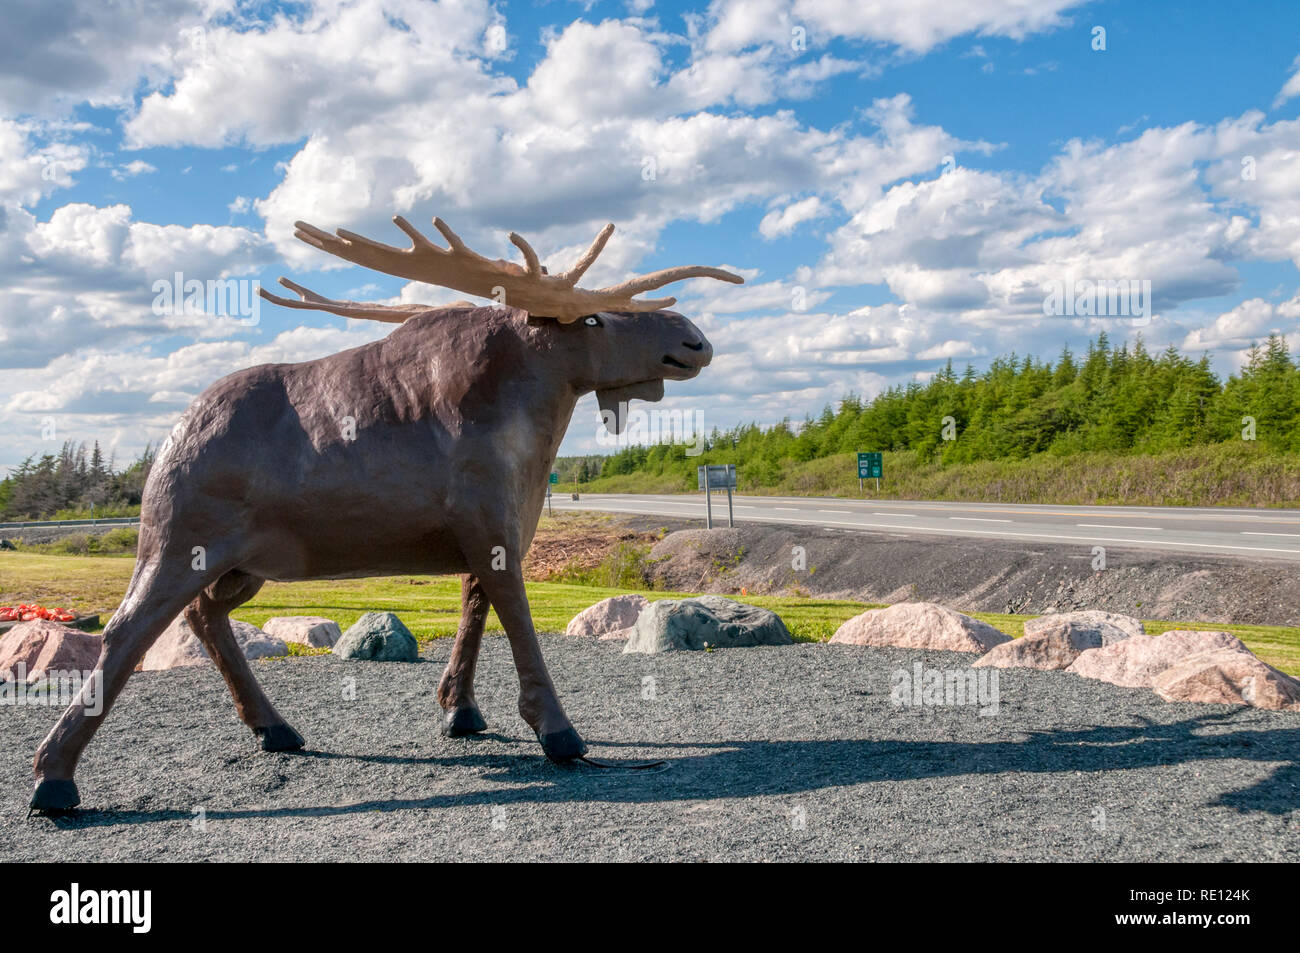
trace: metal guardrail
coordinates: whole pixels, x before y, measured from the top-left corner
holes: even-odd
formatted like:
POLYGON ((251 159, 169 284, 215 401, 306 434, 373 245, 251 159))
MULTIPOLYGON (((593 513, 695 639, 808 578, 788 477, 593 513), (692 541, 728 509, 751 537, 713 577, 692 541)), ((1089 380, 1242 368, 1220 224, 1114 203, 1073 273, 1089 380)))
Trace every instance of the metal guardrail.
POLYGON ((0 530, 7 529, 23 529, 53 527, 84 526, 115 525, 135 525, 140 523, 140 517, 127 517, 125 518, 107 518, 18 522, 0 522, 0 530))

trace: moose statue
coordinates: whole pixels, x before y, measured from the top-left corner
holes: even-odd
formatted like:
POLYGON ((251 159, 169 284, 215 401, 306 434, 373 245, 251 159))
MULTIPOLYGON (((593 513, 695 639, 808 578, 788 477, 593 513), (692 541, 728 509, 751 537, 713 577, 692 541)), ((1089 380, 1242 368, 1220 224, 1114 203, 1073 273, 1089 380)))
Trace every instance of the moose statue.
POLYGON ((621 431, 629 399, 661 400, 665 381, 693 379, 712 360, 712 347, 692 322, 669 309, 675 297, 639 301, 634 296, 681 279, 705 277, 741 284, 742 277, 717 268, 686 266, 664 269, 594 291, 576 286, 614 232, 608 224, 571 270, 550 275, 526 240, 511 232, 525 265, 480 257, 437 217, 432 221, 449 246, 442 249, 399 216, 393 222, 412 239, 408 248, 389 246, 341 229, 335 235, 298 221, 295 237, 353 264, 497 301, 493 306, 380 305, 328 299, 282 278, 300 301, 260 292, 279 305, 402 324, 384 339, 310 362, 256 366, 221 379, 193 401, 159 451, 143 493, 138 557, 126 595, 105 629, 96 671, 35 753, 33 810, 70 811, 81 799, 73 777, 79 758, 145 652, 181 612, 224 677, 240 717, 268 752, 300 749, 305 743, 264 694, 232 633, 228 613, 254 596, 266 580, 297 580, 405 573, 462 575, 462 614, 450 659, 437 687, 445 735, 462 736, 487 729, 474 697, 474 674, 488 607, 494 607, 507 633, 520 684, 519 710, 550 759, 560 764, 584 756, 586 747, 561 706, 536 638, 521 570, 545 501, 546 479, 579 397, 595 390, 606 427, 621 431))

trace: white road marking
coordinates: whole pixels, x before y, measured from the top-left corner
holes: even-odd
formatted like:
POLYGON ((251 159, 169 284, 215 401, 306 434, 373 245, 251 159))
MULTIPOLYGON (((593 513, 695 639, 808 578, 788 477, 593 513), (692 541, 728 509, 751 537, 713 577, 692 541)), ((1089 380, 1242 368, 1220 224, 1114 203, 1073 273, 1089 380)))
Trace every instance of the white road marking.
MULTIPOLYGON (((1287 549, 1272 547, 1243 546, 1217 543, 1173 542, 1148 539, 1135 539, 1024 532, 1008 532, 968 530, 945 528, 915 527, 913 531, 943 535, 970 535, 974 536, 1020 538, 1035 540, 1061 540, 1086 543, 1109 542, 1113 544, 1128 544, 1141 547, 1217 549, 1285 555, 1300 555, 1300 549, 1287 549)), ((896 525, 861 522, 839 522, 783 517, 776 522, 786 522, 841 526, 852 529, 896 529, 896 525)), ((560 508, 575 509, 592 508, 572 505, 570 501, 565 501, 568 505, 560 508)), ((645 515, 660 515, 655 512, 645 515)), ((764 521, 760 516, 756 521, 764 521)))
MULTIPOLYGON (((1252 547, 1213 543, 1173 542, 1145 539, 1134 539, 1099 537, 1086 537, 1039 533, 984 531, 941 528, 915 527, 914 532, 926 532, 944 535, 969 535, 985 537, 991 536, 1047 540, 1064 540, 1076 542, 1093 543, 1104 541, 1112 543, 1163 548, 1182 548, 1186 547, 1216 549, 1225 549, 1289 555, 1300 555, 1300 550, 1284 549, 1269 547, 1252 547)), ((859 529, 892 529, 897 528, 889 524, 859 523, 837 523, 837 525, 859 529)), ((829 526, 830 521, 783 518, 782 522, 795 522, 829 526)))
POLYGON ((1120 529, 1135 529, 1149 531, 1162 531, 1163 527, 1122 525, 1116 524, 1074 524, 1078 527, 1087 528, 1120 529))
POLYGON ((969 521, 997 522, 1004 523, 1009 523, 1013 521, 1008 519, 984 518, 956 517, 947 517, 952 520, 969 521))
POLYGON ((1270 536, 1289 537, 1300 537, 1300 534, 1292 533, 1280 533, 1260 532, 1242 531, 1242 535, 1270 536))
POLYGON ((843 514, 851 514, 854 512, 851 510, 826 510, 820 509, 816 511, 820 513, 843 514))

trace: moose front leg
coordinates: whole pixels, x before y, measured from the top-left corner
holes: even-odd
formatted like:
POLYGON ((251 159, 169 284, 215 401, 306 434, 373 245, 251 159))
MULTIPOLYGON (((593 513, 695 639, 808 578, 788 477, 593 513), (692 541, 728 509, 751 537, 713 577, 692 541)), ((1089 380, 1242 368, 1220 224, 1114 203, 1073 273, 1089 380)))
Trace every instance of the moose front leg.
POLYGON ((476 703, 473 691, 474 676, 489 604, 488 599, 477 577, 467 574, 462 577, 462 617, 450 658, 437 688, 437 698, 445 713, 442 731, 448 737, 459 737, 484 731, 487 725, 476 703))
POLYGON ((507 633, 520 683, 519 712, 537 735, 548 758, 557 763, 565 763, 580 757, 588 750, 565 713, 548 672, 536 637, 518 557, 496 546, 496 555, 487 554, 484 566, 475 566, 475 573, 507 633))

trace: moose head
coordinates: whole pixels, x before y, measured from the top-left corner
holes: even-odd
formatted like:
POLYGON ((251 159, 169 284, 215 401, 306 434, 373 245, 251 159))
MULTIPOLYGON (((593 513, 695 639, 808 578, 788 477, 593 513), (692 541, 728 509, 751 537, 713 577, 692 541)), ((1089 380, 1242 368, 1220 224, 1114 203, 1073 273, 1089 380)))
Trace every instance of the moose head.
POLYGON ((521 569, 544 504, 546 480, 579 396, 595 391, 606 427, 621 431, 629 399, 661 400, 666 380, 688 380, 711 362, 712 348, 692 322, 670 310, 674 297, 638 301, 636 295, 685 278, 708 277, 740 284, 737 274, 700 266, 669 268, 594 291, 576 285, 614 232, 607 225, 572 269, 551 276, 527 241, 511 233, 525 264, 486 259, 470 250, 439 218, 433 221, 449 247, 439 248, 399 216, 394 221, 413 241, 408 249, 389 246, 340 229, 335 235, 299 221, 296 237, 337 257, 386 273, 496 300, 497 306, 383 305, 328 299, 282 277, 297 300, 261 292, 279 305, 402 324, 383 340, 313 361, 248 368, 216 382, 188 407, 159 451, 144 490, 137 562, 127 593, 106 628, 95 676, 36 751, 34 809, 57 812, 74 808, 81 799, 73 778, 79 758, 135 667, 169 623, 182 613, 227 682, 240 716, 268 752, 301 748, 305 742, 267 699, 233 636, 228 613, 253 597, 266 581, 410 573, 462 575, 462 618, 446 669, 437 686, 445 736, 456 737, 487 729, 472 687, 488 607, 494 608, 507 634, 520 682, 519 710, 549 758, 560 763, 585 756, 586 748, 561 706, 535 635, 521 569))

